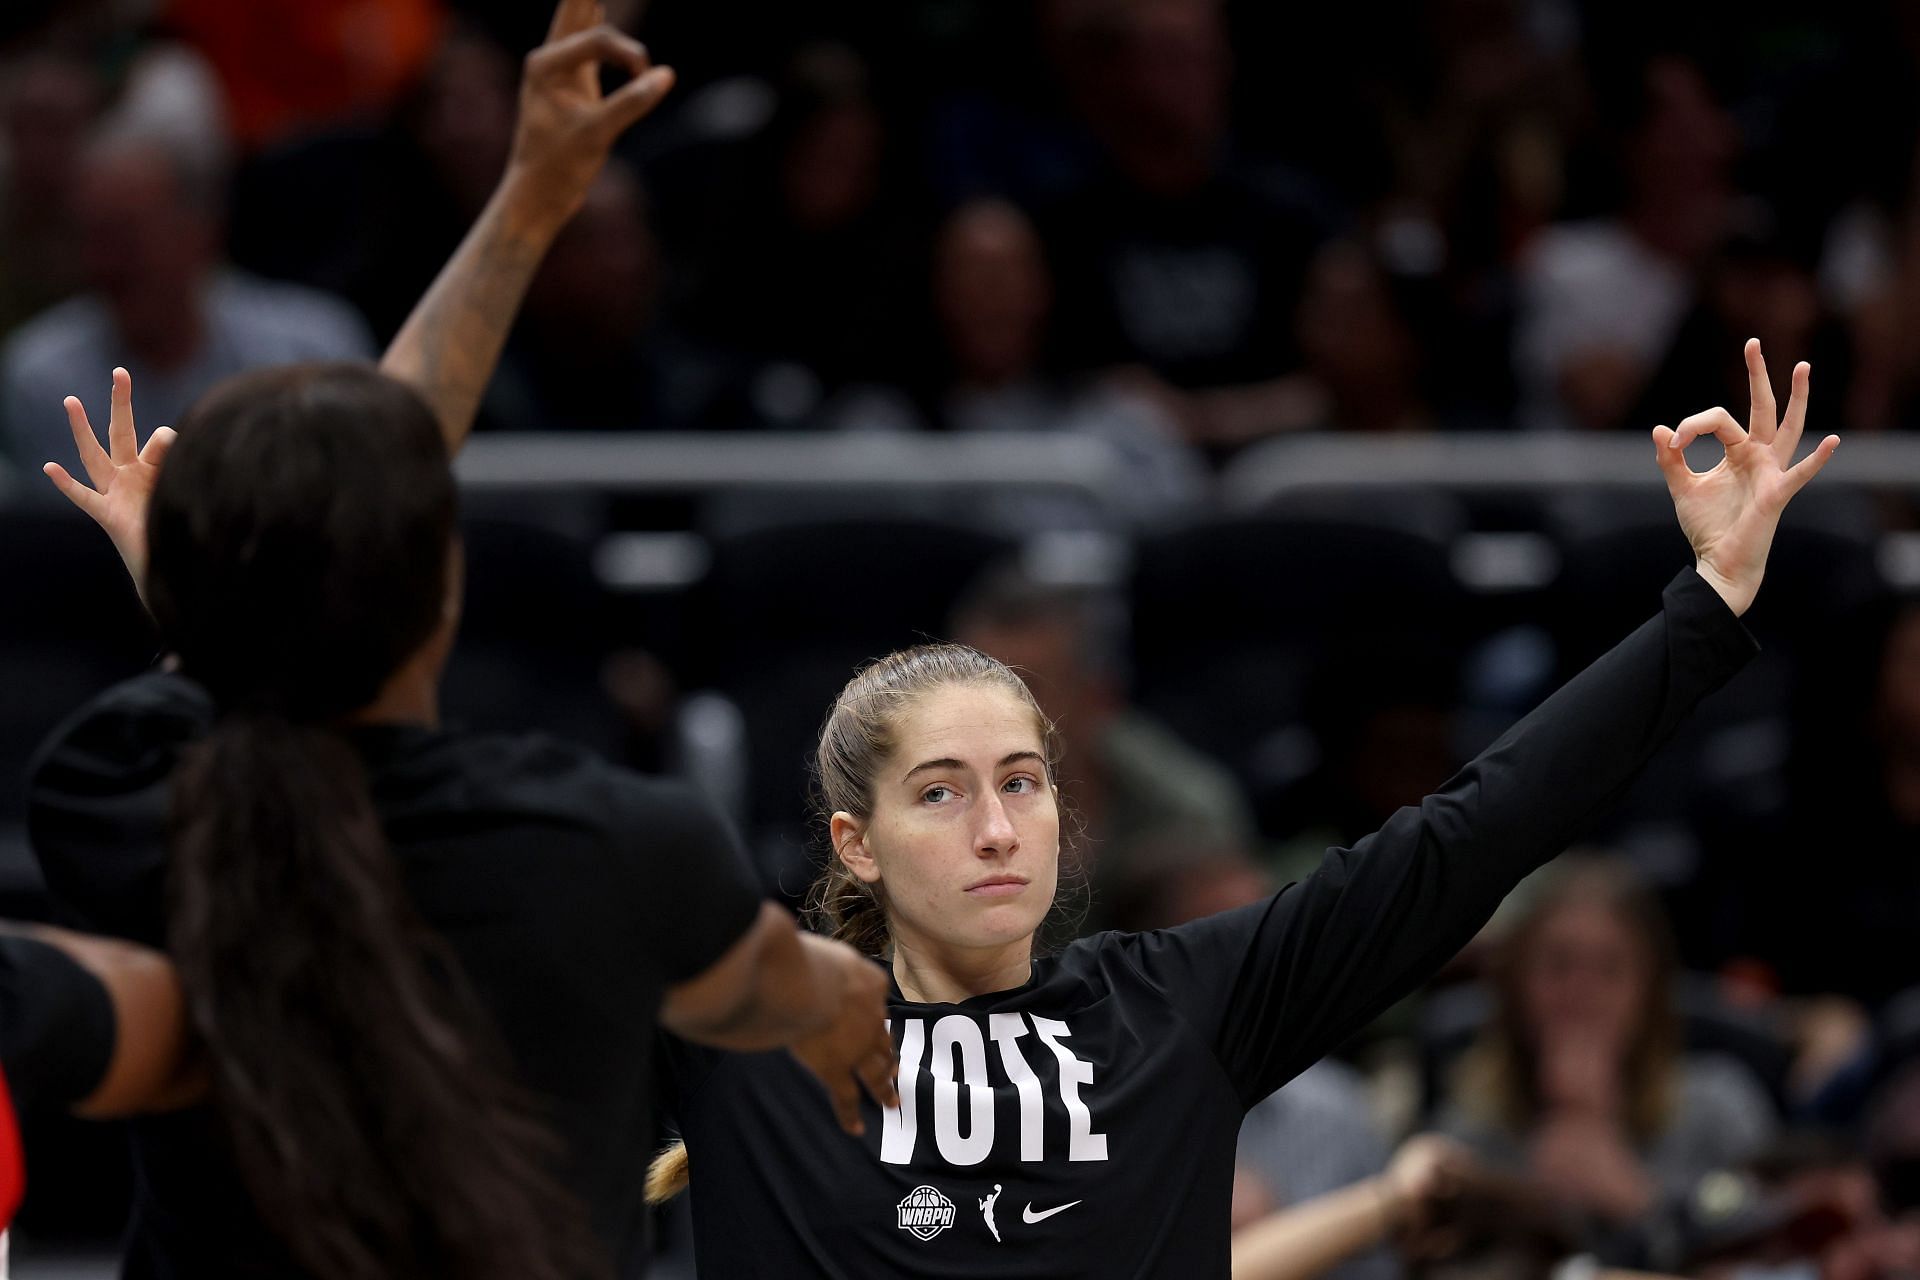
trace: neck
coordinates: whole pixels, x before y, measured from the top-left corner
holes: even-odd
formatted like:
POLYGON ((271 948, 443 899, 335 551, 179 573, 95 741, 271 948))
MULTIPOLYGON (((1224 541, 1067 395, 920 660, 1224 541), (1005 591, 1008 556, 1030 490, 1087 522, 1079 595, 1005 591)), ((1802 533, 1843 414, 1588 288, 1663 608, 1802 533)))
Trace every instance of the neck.
POLYGON ((1030 935, 999 947, 955 950, 896 936, 894 944, 893 973, 902 994, 914 1003, 956 1003, 972 997, 1018 988, 1030 979, 1032 959, 1032 939, 1030 935))

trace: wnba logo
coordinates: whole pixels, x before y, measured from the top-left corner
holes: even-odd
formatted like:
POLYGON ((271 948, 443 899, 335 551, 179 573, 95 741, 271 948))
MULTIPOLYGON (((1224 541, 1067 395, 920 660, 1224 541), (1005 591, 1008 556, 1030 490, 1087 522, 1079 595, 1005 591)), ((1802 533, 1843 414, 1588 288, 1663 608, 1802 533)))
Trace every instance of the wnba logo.
POLYGON ((909 1193, 897 1206, 897 1225, 925 1242, 954 1225, 955 1208, 952 1202, 934 1187, 922 1184, 909 1193))

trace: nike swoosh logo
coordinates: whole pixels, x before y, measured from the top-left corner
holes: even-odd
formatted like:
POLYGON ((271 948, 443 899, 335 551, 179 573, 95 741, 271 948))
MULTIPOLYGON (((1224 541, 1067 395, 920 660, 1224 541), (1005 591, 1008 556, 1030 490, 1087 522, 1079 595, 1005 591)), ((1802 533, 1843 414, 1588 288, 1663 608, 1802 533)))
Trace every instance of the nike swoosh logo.
POLYGON ((1036 1212, 1030 1202, 1025 1207, 1023 1211, 1023 1221, 1029 1225, 1038 1223, 1075 1206, 1083 1201, 1075 1201, 1040 1212, 1036 1212))

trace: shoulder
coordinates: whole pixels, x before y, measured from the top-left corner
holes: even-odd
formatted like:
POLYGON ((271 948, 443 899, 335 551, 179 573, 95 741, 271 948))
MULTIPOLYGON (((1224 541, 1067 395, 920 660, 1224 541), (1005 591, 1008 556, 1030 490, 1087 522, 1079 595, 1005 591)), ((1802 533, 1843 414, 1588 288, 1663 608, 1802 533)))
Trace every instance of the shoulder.
POLYGON ((1716 1127, 1728 1124, 1770 1124, 1772 1104, 1764 1087, 1749 1069, 1735 1059, 1720 1054, 1700 1054, 1684 1058, 1679 1070, 1677 1094, 1681 1117, 1703 1127, 1716 1127))
POLYGON ((82 296, 68 300, 42 312, 17 328, 0 347, 0 370, 10 382, 53 376, 64 378, 77 363, 87 363, 91 354, 102 346, 106 329, 106 314, 96 298, 82 296))
POLYGON ((74 771, 84 772, 96 788, 117 778, 129 780, 170 769, 178 749, 204 733, 214 716, 211 700, 200 686, 178 674, 152 671, 117 684, 84 705, 59 725, 37 751, 29 771, 34 790, 71 781, 74 771))
POLYGON ((405 769, 457 783, 458 793, 447 798, 458 807, 499 808, 542 814, 618 838, 640 830, 658 836, 703 833, 720 821, 689 783, 647 776, 613 763, 588 748, 549 735, 454 731, 437 736, 405 769))
POLYGON ((374 343, 363 319, 353 307, 333 295, 304 286, 271 281, 231 271, 219 277, 212 294, 214 308, 222 323, 231 327, 238 338, 253 346, 268 346, 297 358, 361 359, 371 356, 374 343))
POLYGON ((1556 224, 1538 233, 1521 253, 1522 276, 1547 282, 1582 281, 1637 264, 1643 252, 1629 234, 1616 222, 1606 219, 1593 219, 1556 224))

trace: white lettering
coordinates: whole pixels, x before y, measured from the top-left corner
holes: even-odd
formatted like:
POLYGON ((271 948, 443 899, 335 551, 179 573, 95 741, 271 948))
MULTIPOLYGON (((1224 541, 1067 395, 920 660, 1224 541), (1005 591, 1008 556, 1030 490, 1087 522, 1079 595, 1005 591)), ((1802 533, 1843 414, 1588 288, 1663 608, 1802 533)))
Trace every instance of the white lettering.
POLYGON ((948 1015, 934 1025, 930 1055, 937 1146, 942 1156, 954 1166, 970 1166, 983 1162, 991 1152, 994 1135, 994 1093, 987 1080, 985 1045, 978 1024, 965 1015, 948 1015), (957 1049, 968 1090, 971 1116, 966 1137, 959 1133, 959 1086, 955 1081, 954 1059, 957 1049))
POLYGON ((1016 1013, 991 1013, 989 1017, 989 1036, 999 1047, 1003 1064, 1009 1077, 1017 1088, 1020 1105, 1021 1127, 1020 1159, 1024 1162, 1038 1162, 1044 1159, 1043 1133, 1044 1105, 1040 1082, 1015 1041, 1028 1032, 1021 1015, 1016 1013))
POLYGON ((917 1083, 925 1042, 924 1023, 919 1019, 905 1019, 899 1048, 898 1107, 883 1108, 883 1132, 880 1158, 885 1164, 911 1165, 917 1138, 917 1083))
POLYGON ((1032 1019, 1036 1031, 1059 1060, 1061 1095, 1070 1119, 1069 1159, 1076 1162, 1108 1160, 1106 1135, 1092 1132, 1091 1110, 1080 1098, 1080 1086, 1092 1084, 1092 1066, 1072 1054, 1060 1041, 1070 1035, 1066 1023, 1037 1016, 1032 1019))

